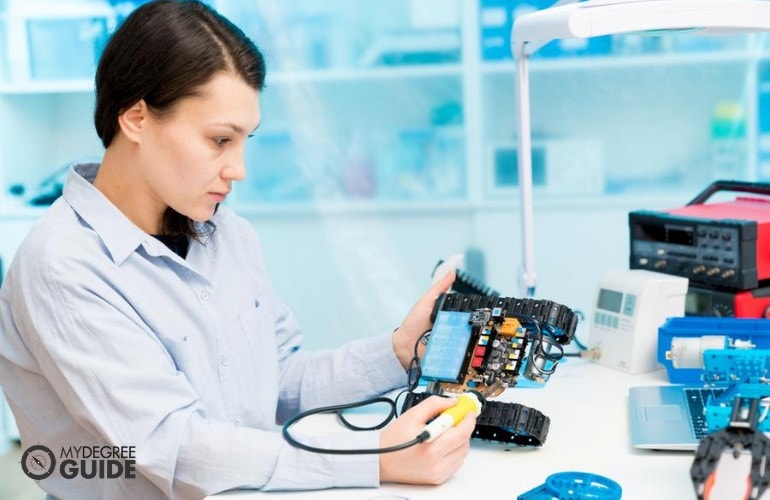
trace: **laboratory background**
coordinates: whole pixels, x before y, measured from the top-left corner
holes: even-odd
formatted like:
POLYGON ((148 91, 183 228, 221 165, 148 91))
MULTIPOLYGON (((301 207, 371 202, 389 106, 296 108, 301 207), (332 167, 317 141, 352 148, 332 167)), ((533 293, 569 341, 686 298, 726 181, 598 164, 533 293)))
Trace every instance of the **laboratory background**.
MULTIPOLYGON (((292 0, 213 0, 208 2, 243 29, 265 53, 268 71, 263 95, 261 127, 247 145, 247 174, 226 204, 254 224, 262 240, 266 263, 274 283, 303 326, 306 348, 322 348, 393 329, 431 281, 431 273, 440 260, 452 259, 466 272, 505 296, 520 296, 522 253, 517 158, 515 67, 510 48, 511 24, 516 16, 550 6, 551 0, 292 0)), ((629 268, 629 211, 683 206, 713 180, 770 181, 770 44, 764 34, 710 36, 687 33, 671 36, 616 36, 554 41, 537 52, 530 61, 531 112, 537 295, 590 315, 598 280, 605 273, 629 268)), ((28 229, 58 195, 67 169, 73 162, 98 161, 103 151, 92 125, 94 68, 113 29, 142 1, 64 0, 0 0, 0 269, 7 269, 28 229)), ((0 455, 17 432, 0 396, 0 455)), ((588 335, 582 324, 576 334, 580 339, 588 335)))

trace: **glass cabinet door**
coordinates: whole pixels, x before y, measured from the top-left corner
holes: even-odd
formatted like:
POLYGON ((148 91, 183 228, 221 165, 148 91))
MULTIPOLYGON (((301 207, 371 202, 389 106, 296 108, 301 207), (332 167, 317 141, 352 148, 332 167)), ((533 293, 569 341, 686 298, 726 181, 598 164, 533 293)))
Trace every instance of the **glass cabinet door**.
POLYGON ((408 1, 384 2, 354 0, 280 2, 267 0, 247 2, 216 1, 219 10, 240 25, 265 53, 268 70, 266 87, 261 98, 263 121, 247 149, 248 176, 235 191, 238 204, 338 202, 365 200, 376 203, 397 200, 401 202, 463 199, 465 194, 461 21, 459 1, 408 1))

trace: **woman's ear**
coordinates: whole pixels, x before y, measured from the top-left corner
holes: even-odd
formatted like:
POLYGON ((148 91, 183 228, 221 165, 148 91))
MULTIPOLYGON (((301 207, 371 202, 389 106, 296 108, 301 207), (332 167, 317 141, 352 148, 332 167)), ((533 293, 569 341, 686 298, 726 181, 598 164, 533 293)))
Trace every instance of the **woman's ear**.
POLYGON ((135 143, 141 142, 142 135, 147 126, 148 110, 145 101, 141 99, 121 112, 118 117, 118 124, 121 132, 130 142, 135 143))

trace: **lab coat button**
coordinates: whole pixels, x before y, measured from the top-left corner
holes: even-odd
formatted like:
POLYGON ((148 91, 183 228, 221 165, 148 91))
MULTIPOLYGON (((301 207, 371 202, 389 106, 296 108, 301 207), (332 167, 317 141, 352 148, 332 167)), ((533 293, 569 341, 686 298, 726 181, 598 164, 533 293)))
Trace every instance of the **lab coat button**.
POLYGON ((210 293, 207 291, 205 290, 201 292, 200 297, 202 300, 206 301, 210 299, 210 293))
POLYGON ((223 366, 227 366, 229 360, 228 356, 224 355, 220 358, 220 364, 223 366))

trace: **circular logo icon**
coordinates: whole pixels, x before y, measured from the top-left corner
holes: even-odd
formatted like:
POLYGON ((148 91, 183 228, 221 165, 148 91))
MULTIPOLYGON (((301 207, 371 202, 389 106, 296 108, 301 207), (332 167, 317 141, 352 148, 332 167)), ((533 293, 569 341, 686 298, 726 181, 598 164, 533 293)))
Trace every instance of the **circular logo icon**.
POLYGON ((53 452, 48 447, 41 445, 33 445, 25 450, 21 459, 21 465, 24 473, 33 480, 41 480, 48 477, 54 472, 56 463, 55 456, 53 452))

